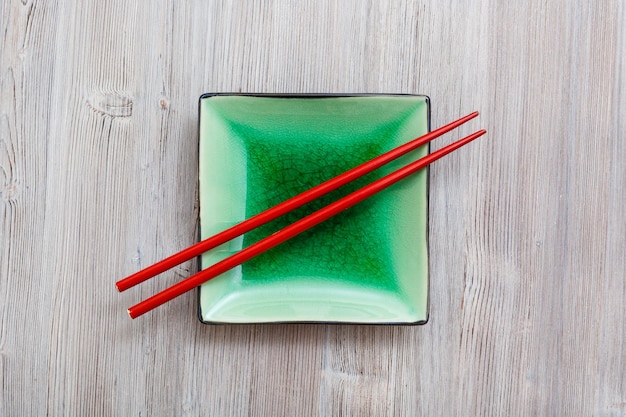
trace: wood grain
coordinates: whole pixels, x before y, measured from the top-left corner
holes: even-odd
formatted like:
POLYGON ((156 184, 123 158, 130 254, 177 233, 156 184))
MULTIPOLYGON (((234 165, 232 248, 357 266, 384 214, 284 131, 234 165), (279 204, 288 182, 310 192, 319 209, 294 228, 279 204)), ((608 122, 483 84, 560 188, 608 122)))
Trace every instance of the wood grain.
POLYGON ((12 0, 0 4, 0 416, 127 416, 176 415, 249 416, 588 415, 614 417, 626 415, 626 196, 626 6, 620 1, 426 1, 154 1, 148 5, 118 0, 95 2, 12 0), (197 228, 197 99, 201 93, 220 91, 273 92, 394 92, 427 94, 432 98, 434 127, 477 109, 481 120, 433 144, 435 149, 481 126, 488 130, 488 136, 432 166, 430 191, 431 307, 429 324, 419 327, 288 325, 203 326, 195 319, 195 294, 189 294, 136 321, 129 320, 124 308, 197 270, 192 261, 135 290, 118 295, 113 282, 194 242, 197 228))

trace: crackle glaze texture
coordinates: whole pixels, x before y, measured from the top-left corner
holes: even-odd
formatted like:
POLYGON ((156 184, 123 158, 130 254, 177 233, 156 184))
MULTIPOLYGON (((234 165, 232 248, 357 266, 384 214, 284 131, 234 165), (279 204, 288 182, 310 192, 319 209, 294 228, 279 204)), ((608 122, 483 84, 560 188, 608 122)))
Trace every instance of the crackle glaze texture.
MULTIPOLYGON (((427 174, 425 170, 417 174, 202 286, 200 299, 202 320, 210 322, 284 322, 301 321, 387 323, 413 323, 426 321, 428 276, 427 243, 427 174)), ((291 96, 283 97, 220 95, 203 97, 200 103, 200 197, 202 239, 287 199, 428 131, 428 99, 423 96, 398 96, 390 95, 339 97, 291 96)), ((408 155, 203 256, 202 267, 206 267, 378 178, 396 168, 427 153, 426 146, 408 155)))

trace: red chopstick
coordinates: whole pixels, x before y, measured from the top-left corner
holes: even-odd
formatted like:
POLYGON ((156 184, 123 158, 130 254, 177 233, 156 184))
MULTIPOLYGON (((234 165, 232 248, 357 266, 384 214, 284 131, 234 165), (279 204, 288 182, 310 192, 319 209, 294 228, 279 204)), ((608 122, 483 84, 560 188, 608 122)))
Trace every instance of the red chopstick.
POLYGON ((131 318, 136 318, 217 276, 284 242, 318 224, 368 198, 376 193, 423 168, 431 163, 464 145, 485 134, 487 130, 480 130, 441 149, 395 171, 307 216, 271 235, 253 244, 231 256, 153 296, 129 308, 128 312, 131 318))
POLYGON ((466 116, 452 122, 383 154, 317 186, 287 200, 213 236, 208 238, 127 277, 117 282, 116 285, 119 291, 124 291, 161 273, 173 267, 197 256, 277 218, 332 191, 429 142, 436 138, 478 116, 479 112, 474 112, 466 116))

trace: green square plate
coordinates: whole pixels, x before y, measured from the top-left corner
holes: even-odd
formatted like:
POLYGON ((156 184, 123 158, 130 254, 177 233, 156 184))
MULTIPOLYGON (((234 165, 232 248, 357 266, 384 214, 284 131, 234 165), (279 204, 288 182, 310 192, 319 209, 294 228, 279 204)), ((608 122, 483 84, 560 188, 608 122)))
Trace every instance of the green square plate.
MULTIPOLYGON (((424 170, 348 210, 246 263, 203 284, 199 296, 199 317, 204 323, 273 323, 296 322, 404 324, 424 324, 428 316, 428 171, 424 170)), ((206 238, 378 155, 429 131, 429 98, 416 95, 297 95, 207 94, 200 97, 199 153, 200 221, 201 239, 206 238)), ((424 146, 357 181, 245 235, 204 254, 200 261, 203 269, 362 186, 428 153, 428 147, 424 146)))

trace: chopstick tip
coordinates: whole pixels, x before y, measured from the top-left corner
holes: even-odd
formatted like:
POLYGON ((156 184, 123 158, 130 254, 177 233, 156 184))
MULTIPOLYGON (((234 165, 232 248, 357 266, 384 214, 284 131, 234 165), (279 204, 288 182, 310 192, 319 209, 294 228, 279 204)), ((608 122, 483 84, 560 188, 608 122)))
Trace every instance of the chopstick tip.
POLYGON ((451 125, 458 126, 472 119, 476 118, 479 114, 478 110, 470 113, 458 120, 450 124, 451 125))

